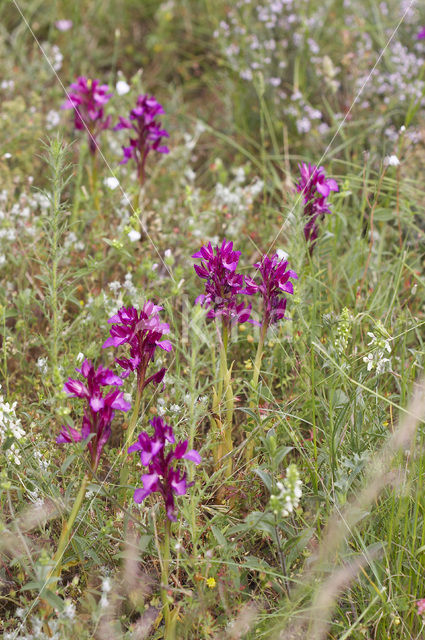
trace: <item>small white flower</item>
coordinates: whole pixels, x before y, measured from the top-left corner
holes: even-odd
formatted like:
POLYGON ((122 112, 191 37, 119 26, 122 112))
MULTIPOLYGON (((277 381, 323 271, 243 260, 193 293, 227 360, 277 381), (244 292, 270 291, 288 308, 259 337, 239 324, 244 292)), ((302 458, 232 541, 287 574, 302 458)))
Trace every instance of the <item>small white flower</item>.
POLYGON ((57 127, 60 122, 60 113, 54 110, 49 110, 46 117, 46 127, 49 131, 50 130, 56 127, 57 127))
POLYGON ((276 252, 277 256, 280 261, 289 259, 288 258, 288 253, 281 249, 277 249, 276 252))
POLYGON ((118 294, 117 293, 121 287, 121 283, 118 281, 112 281, 108 286, 114 294, 118 294))
POLYGON ((116 189, 119 184, 119 180, 115 177, 113 176, 112 176, 105 178, 104 181, 105 186, 112 190, 116 189))
POLYGON ((4 159, 10 159, 12 156, 12 154, 8 152, 6 152, 3 156, 4 159))
POLYGON ((172 404, 170 407, 170 412, 175 413, 179 413, 181 411, 181 407, 177 404, 172 404))
POLYGON ((139 231, 132 229, 128 234, 128 236, 131 242, 135 242, 141 239, 141 234, 139 231))
POLYGON ((40 372, 44 375, 47 373, 48 369, 48 361, 47 357, 39 357, 37 361, 36 365, 40 372))
POLYGON ((121 96, 127 94, 130 90, 130 85, 124 80, 119 80, 116 84, 116 88, 117 94, 121 96))
POLYGON ((367 370, 370 371, 373 369, 375 363, 374 362, 374 357, 372 353, 369 353, 367 356, 363 357, 363 360, 366 364, 367 362, 367 370))
POLYGON ((400 165, 400 162, 398 158, 395 154, 391 154, 393 155, 387 156, 384 160, 384 164, 387 166, 395 166, 395 167, 400 165))
POLYGON ((72 20, 68 19, 62 19, 55 22, 55 25, 58 30, 62 32, 66 32, 72 28, 73 24, 72 20))
POLYGON ((74 604, 71 601, 67 600, 63 611, 64 615, 70 620, 72 620, 75 618, 76 608, 74 604))
POLYGON ((111 583, 109 577, 105 577, 102 581, 102 591, 105 593, 109 593, 111 590, 111 583))
POLYGON ((83 353, 81 352, 79 352, 76 357, 76 360, 78 364, 82 363, 85 357, 83 353))

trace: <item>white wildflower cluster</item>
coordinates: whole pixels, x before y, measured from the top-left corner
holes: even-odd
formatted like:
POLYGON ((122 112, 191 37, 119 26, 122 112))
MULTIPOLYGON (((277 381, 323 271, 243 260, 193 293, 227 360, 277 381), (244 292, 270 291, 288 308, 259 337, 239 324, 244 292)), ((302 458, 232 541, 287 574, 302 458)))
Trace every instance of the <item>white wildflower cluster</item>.
MULTIPOLYGON (((255 200, 261 193, 265 183, 256 175, 248 184, 244 184, 247 180, 244 166, 233 169, 234 178, 226 185, 219 182, 216 185, 215 192, 212 199, 211 206, 217 209, 223 209, 231 215, 230 221, 227 227, 226 234, 230 237, 235 237, 239 235, 244 224, 247 212, 250 210, 255 200)), ((218 159, 217 163, 222 162, 218 159)))
POLYGON ((15 84, 14 80, 2 80, 0 84, 0 88, 3 90, 10 90, 10 91, 14 89, 15 84))
POLYGON ((107 607, 109 602, 108 598, 108 594, 111 592, 112 588, 111 582, 110 578, 106 576, 102 579, 101 592, 100 606, 101 608, 105 608, 107 607))
MULTIPOLYGON (((124 296, 127 295, 132 301, 132 305, 136 306, 142 302, 140 294, 134 284, 133 281, 131 272, 127 272, 124 277, 124 281, 122 282, 118 280, 111 281, 108 285, 109 292, 105 291, 102 292, 103 304, 105 312, 108 316, 114 315, 125 303, 124 296)), ((87 302, 87 306, 89 307, 96 304, 96 300, 90 297, 87 302)), ((87 319, 90 319, 90 315, 87 319)))
POLYGON ((114 190, 119 186, 119 180, 114 176, 109 176, 105 178, 103 182, 105 186, 107 186, 109 189, 114 190))
POLYGON ((30 501, 37 507, 41 507, 44 505, 44 501, 40 494, 39 488, 37 487, 36 486, 34 490, 27 490, 27 495, 30 501))
POLYGON ((291 78, 293 72, 290 61, 294 54, 307 55, 314 68, 316 78, 334 92, 338 89, 339 83, 336 77, 341 69, 334 66, 329 57, 320 55, 320 46, 313 36, 316 29, 322 29, 326 21, 326 10, 324 5, 317 6, 311 12, 311 3, 307 0, 239 0, 232 5, 227 14, 226 19, 221 21, 214 34, 219 46, 229 65, 242 80, 259 84, 261 91, 269 91, 276 104, 282 111, 282 117, 292 117, 298 132, 307 134, 314 126, 320 135, 325 134, 329 128, 321 111, 311 106, 297 90, 292 96, 285 92, 283 87, 292 85, 291 78))
POLYGON ((348 346, 349 339, 351 332, 352 317, 348 309, 349 308, 344 307, 339 317, 337 326, 336 331, 335 346, 336 350, 340 355, 345 354, 348 346))
POLYGON ((63 640, 64 637, 74 637, 68 634, 74 631, 72 623, 75 621, 76 611, 75 605, 68 598, 64 604, 63 612, 55 611, 55 617, 49 617, 49 632, 47 633, 45 629, 45 622, 42 618, 33 615, 28 618, 26 616, 28 610, 18 607, 15 612, 16 618, 22 620, 22 628, 15 631, 5 633, 2 637, 6 640, 63 640))
POLYGON ((46 357, 41 357, 41 356, 36 360, 36 365, 41 374, 44 376, 47 374, 48 370, 48 358, 46 357))
POLYGON ((25 438, 25 432, 22 427, 20 419, 17 418, 15 410, 17 403, 9 404, 0 393, 0 441, 4 448, 6 446, 6 457, 17 465, 21 464, 20 446, 19 443, 25 438))
POLYGON ((298 470, 295 464, 290 464, 286 472, 286 477, 283 482, 277 482, 276 486, 280 493, 272 494, 271 493, 269 505, 274 514, 286 517, 298 507, 300 499, 302 495, 302 484, 298 470))
MULTIPOLYGON (((403 20, 396 40, 391 43, 386 54, 386 64, 384 68, 370 70, 370 61, 376 54, 375 44, 367 30, 357 30, 357 36, 353 43, 354 57, 349 67, 355 92, 362 90, 362 100, 359 105, 363 110, 378 106, 381 111, 387 107, 389 116, 383 119, 383 124, 386 124, 385 134, 391 141, 396 142, 399 135, 399 130, 395 123, 387 125, 395 106, 400 109, 400 105, 416 104, 420 107, 425 107, 425 80, 418 70, 422 68, 425 61, 425 44, 423 40, 418 40, 416 36, 419 29, 420 21, 419 15, 410 25, 407 18, 414 14, 414 7, 410 5, 408 13, 402 14, 403 20)), ((393 9, 389 8, 389 2, 380 2, 380 11, 385 15, 390 16, 387 22, 386 37, 390 38, 393 28, 393 9)), ((405 135, 414 145, 421 139, 420 131, 410 126, 405 135)), ((359 3, 355 2, 347 9, 354 21, 358 20, 355 15, 359 9, 359 3)))
MULTIPOLYGON (((206 406, 208 403, 208 397, 204 395, 200 396, 195 396, 194 399, 194 403, 199 405, 206 406)), ((190 405, 192 401, 192 397, 190 393, 186 393, 184 397, 184 401, 187 406, 189 406, 190 405)))
POLYGON ((44 54, 49 61, 50 65, 52 66, 55 71, 59 71, 62 67, 63 61, 63 55, 58 46, 46 41, 42 43, 44 54))
POLYGON ((67 232, 64 242, 64 248, 67 250, 80 251, 84 251, 85 248, 85 244, 82 240, 78 240, 77 236, 74 231, 67 232))
POLYGON ((371 332, 367 334, 370 338, 368 345, 371 349, 367 355, 363 357, 363 361, 367 364, 367 370, 369 371, 376 370, 376 374, 379 375, 388 371, 391 369, 391 358, 386 356, 391 354, 390 337, 380 323, 377 324, 378 336, 371 332))
POLYGON ((116 90, 118 95, 120 96, 125 95, 129 92, 131 88, 129 84, 128 84, 122 71, 120 70, 119 70, 117 75, 118 77, 116 85, 116 90))
POLYGON ((166 401, 162 398, 158 398, 157 402, 158 410, 158 415, 162 417, 166 414, 170 414, 177 415, 182 412, 182 407, 174 402, 167 407, 166 401))
POLYGON ((49 469, 50 463, 43 455, 38 449, 33 449, 33 456, 35 459, 38 465, 39 469, 40 469, 44 472, 45 472, 49 469))
MULTIPOLYGON (((25 191, 19 194, 16 201, 12 204, 9 202, 14 196, 5 189, 0 192, 0 267, 7 263, 6 256, 13 253, 13 244, 19 238, 20 241, 25 241, 28 237, 32 238, 37 234, 36 217, 41 214, 44 214, 50 205, 49 199, 46 195, 37 192, 29 194, 25 191)), ((28 180, 29 184, 33 182, 31 176, 28 180)))
POLYGON ((398 158, 395 154, 393 154, 384 158, 384 165, 387 166, 392 166, 396 167, 400 165, 400 162, 398 158))
POLYGON ((49 111, 46 116, 46 129, 49 130, 55 129, 59 124, 60 122, 60 115, 58 111, 54 110, 49 110, 49 111))

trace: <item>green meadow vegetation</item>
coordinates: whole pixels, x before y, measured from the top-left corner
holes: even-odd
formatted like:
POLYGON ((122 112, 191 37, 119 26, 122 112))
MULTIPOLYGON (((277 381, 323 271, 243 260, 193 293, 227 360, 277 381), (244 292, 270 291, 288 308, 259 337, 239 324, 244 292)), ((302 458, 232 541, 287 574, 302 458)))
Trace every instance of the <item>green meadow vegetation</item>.
POLYGON ((138 0, 46 0, 0 0, 0 631, 4 640, 222 640, 348 640, 418 640, 425 637, 425 330, 425 8, 409 0, 138 0))

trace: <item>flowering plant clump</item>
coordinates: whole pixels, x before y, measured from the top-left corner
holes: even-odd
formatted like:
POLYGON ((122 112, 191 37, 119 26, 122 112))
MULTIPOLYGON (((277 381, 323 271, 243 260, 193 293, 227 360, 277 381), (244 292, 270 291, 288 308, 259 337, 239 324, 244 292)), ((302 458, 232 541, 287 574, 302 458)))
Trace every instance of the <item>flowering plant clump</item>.
POLYGON ((326 178, 324 168, 309 164, 302 163, 299 167, 301 176, 300 180, 296 186, 297 191, 303 194, 304 200, 304 214, 307 219, 304 229, 304 235, 306 240, 310 245, 310 253, 312 253, 319 232, 318 221, 323 219, 324 215, 331 213, 327 199, 331 191, 338 191, 339 189, 335 180, 330 178, 326 178))
POLYGON ((166 455, 165 450, 166 444, 175 444, 175 438, 172 427, 166 424, 162 417, 155 417, 150 423, 154 429, 154 435, 150 437, 147 432, 140 433, 136 442, 128 448, 128 452, 139 451, 142 464, 148 467, 148 473, 141 476, 143 487, 135 490, 134 499, 136 503, 141 503, 150 493, 159 492, 163 498, 168 519, 176 522, 176 507, 173 495, 185 495, 188 488, 194 483, 188 483, 186 471, 182 473, 174 467, 174 462, 183 459, 192 461, 197 465, 202 461, 198 452, 194 450, 188 450, 188 440, 178 442, 175 447, 170 449, 166 455))
POLYGON ((290 279, 297 279, 298 277, 294 270, 288 269, 288 262, 285 260, 280 260, 278 254, 271 257, 264 255, 260 261, 254 265, 261 277, 261 282, 258 284, 252 277, 245 276, 246 292, 250 295, 260 292, 263 300, 263 311, 262 326, 266 328, 270 325, 276 323, 285 317, 287 300, 283 293, 293 294, 293 285, 290 279))
POLYGON ((298 470, 295 464, 292 464, 287 468, 286 477, 283 482, 277 482, 276 486, 279 492, 275 494, 271 494, 269 503, 271 509, 275 515, 281 515, 282 517, 286 517, 298 507, 300 499, 302 495, 302 482, 301 482, 298 470))
POLYGON ((244 289, 244 276, 236 272, 241 252, 233 250, 233 242, 224 240, 220 246, 212 247, 211 243, 203 247, 191 257, 201 259, 201 265, 194 264, 194 268, 198 276, 205 281, 205 293, 197 297, 195 303, 199 303, 208 310, 207 317, 212 319, 222 316, 224 324, 228 327, 233 322, 243 323, 249 320, 252 306, 238 301, 238 295, 247 293, 244 289))
POLYGON ((169 148, 161 143, 162 138, 169 138, 168 132, 161 127, 161 123, 156 120, 157 116, 165 113, 163 108, 156 100, 153 96, 143 95, 138 95, 137 104, 135 108, 131 110, 129 118, 119 117, 119 121, 113 130, 129 129, 135 133, 135 137, 130 139, 130 146, 123 146, 123 158, 120 164, 126 164, 131 158, 136 162, 139 181, 142 185, 145 178, 145 165, 147 157, 150 151, 154 150, 160 153, 169 153, 169 148))
POLYGON ((147 301, 139 313, 134 307, 123 307, 107 321, 113 325, 110 330, 110 337, 104 342, 103 349, 112 346, 117 347, 124 344, 130 344, 130 358, 116 358, 116 362, 124 369, 123 378, 127 377, 132 371, 137 371, 138 389, 140 394, 150 382, 158 384, 163 380, 166 371, 164 367, 146 379, 146 372, 150 361, 154 360, 155 352, 158 346, 169 353, 172 349, 171 341, 161 339, 163 335, 169 333, 169 325, 161 321, 158 312, 164 308, 151 302, 147 301))
POLYGON ((92 470, 96 470, 98 465, 103 448, 111 433, 111 424, 116 410, 127 411, 131 408, 131 404, 124 400, 123 393, 116 388, 123 384, 122 379, 111 371, 100 366, 96 370, 90 361, 85 360, 80 369, 75 369, 86 379, 86 383, 71 378, 64 384, 64 390, 69 396, 83 398, 88 402, 84 412, 81 432, 68 425, 63 425, 59 435, 56 440, 57 443, 67 443, 83 441, 91 437, 87 444, 91 457, 92 470), (102 388, 110 385, 115 388, 104 396, 102 388))
POLYGON ((371 371, 375 368, 378 375, 388 371, 391 367, 391 358, 386 357, 386 355, 390 355, 392 351, 388 334, 382 324, 378 322, 377 324, 378 336, 371 332, 366 333, 370 338, 368 345, 371 349, 367 355, 363 357, 363 362, 367 363, 367 371, 371 371))
POLYGON ((100 84, 100 80, 95 79, 92 80, 81 75, 75 83, 71 84, 68 98, 66 102, 62 105, 62 109, 74 109, 74 122, 76 130, 81 130, 85 129, 88 131, 89 147, 91 154, 95 155, 97 148, 97 137, 102 130, 108 129, 110 125, 111 117, 104 115, 104 105, 109 101, 113 94, 108 92, 108 86, 100 84))
POLYGON ((16 415, 15 410, 17 405, 17 401, 10 404, 6 402, 2 394, 0 394, 0 443, 6 446, 6 455, 7 459, 13 461, 16 465, 21 465, 21 458, 19 448, 19 442, 22 442, 25 437, 25 432, 21 424, 21 420, 16 415))

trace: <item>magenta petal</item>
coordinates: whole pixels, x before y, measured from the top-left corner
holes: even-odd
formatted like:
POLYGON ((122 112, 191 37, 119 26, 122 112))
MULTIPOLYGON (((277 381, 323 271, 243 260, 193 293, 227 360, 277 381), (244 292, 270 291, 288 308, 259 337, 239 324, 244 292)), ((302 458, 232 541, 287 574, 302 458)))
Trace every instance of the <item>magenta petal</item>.
POLYGON ((99 383, 103 386, 107 386, 111 385, 120 386, 123 384, 123 380, 120 377, 109 370, 105 370, 99 377, 98 379, 99 383))
POLYGON ((291 294, 293 294, 293 286, 291 282, 287 282, 279 287, 281 290, 291 294))
POLYGON ((56 440, 57 443, 64 443, 79 442, 83 439, 81 433, 68 425, 63 425, 61 431, 56 440))
POLYGON ((83 382, 70 378, 64 385, 64 390, 68 395, 77 397, 84 398, 88 397, 89 395, 88 389, 86 387, 83 382))
POLYGON ((136 503, 140 504, 151 492, 152 491, 146 491, 145 489, 137 488, 139 489, 135 489, 133 498, 136 503))
POLYGON ((327 197, 328 196, 330 192, 330 188, 328 187, 326 183, 317 183, 316 187, 317 191, 325 197, 327 197))
POLYGON ((172 351, 172 347, 173 349, 171 342, 167 340, 163 340, 165 341, 158 342, 158 346, 164 350, 168 352, 172 351))
POLYGON ((132 452, 141 450, 142 448, 142 446, 138 440, 137 442, 131 445, 127 450, 128 453, 132 453, 132 452))
POLYGON ((142 474, 141 479, 143 484, 143 488, 148 491, 152 492, 157 490, 158 480, 158 474, 156 473, 152 473, 150 474, 142 474))
POLYGON ((197 465, 201 463, 201 459, 202 460, 200 455, 197 451, 193 450, 189 450, 188 452, 183 455, 183 459, 189 460, 193 462, 197 465))
POLYGON ((339 190, 339 188, 337 182, 333 179, 328 179, 327 182, 327 184, 330 190, 338 192, 339 190))
POLYGON ((102 348, 106 348, 110 346, 112 346, 116 347, 120 345, 125 342, 125 339, 122 339, 114 337, 109 337, 105 342, 102 347, 102 348))
POLYGON ((94 412, 98 412, 105 407, 105 402, 104 398, 95 396, 91 398, 89 403, 91 408, 94 412))

